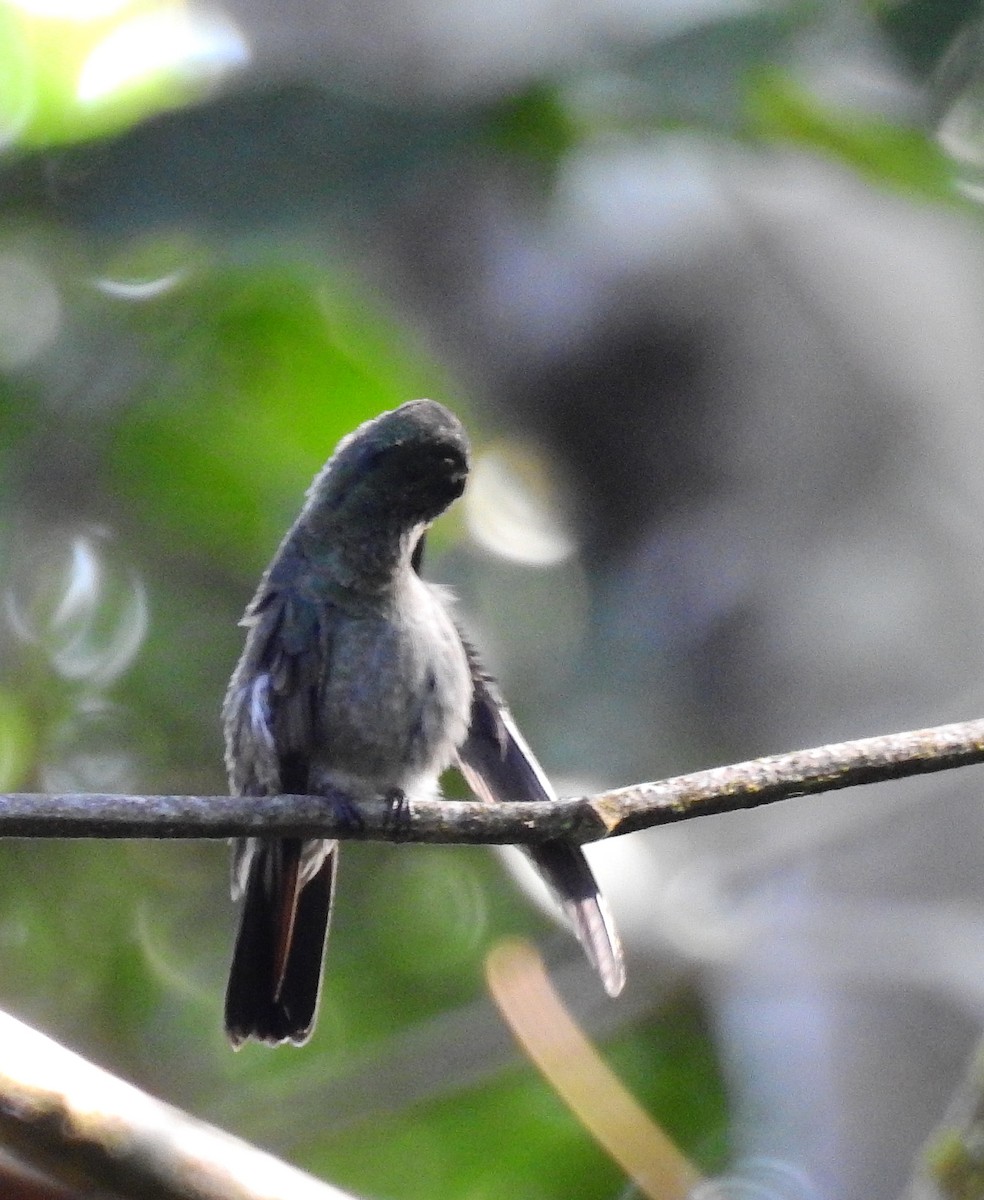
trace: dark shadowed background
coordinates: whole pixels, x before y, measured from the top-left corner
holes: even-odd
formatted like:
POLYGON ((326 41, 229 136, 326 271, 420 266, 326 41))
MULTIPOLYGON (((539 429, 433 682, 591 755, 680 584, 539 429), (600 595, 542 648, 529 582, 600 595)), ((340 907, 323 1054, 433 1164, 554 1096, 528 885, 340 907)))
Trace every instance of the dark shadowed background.
MULTIPOLYGON (((477 459, 468 494, 432 537, 426 573, 452 585, 530 740, 564 793, 611 786, 814 743, 978 716, 984 709, 984 38, 974 3, 917 0, 869 5, 721 0, 238 2, 193 7, 150 0, 7 0, 0 8, 0 777, 4 789, 217 792, 225 788, 218 708, 242 641, 236 622, 312 476, 344 431, 402 400, 426 394, 456 409, 473 434, 477 459)), ((151 1090, 367 1196, 407 1200, 563 1200, 636 1194, 515 1051, 483 989, 482 958, 499 935, 527 933, 541 946, 571 1004, 630 1087, 704 1170, 721 1175, 713 1200, 892 1200, 954 1089, 984 1017, 984 817, 976 769, 675 826, 602 846, 593 858, 627 940, 630 983, 613 1004, 508 857, 466 848, 345 847, 319 1031, 305 1050, 230 1049, 221 1034, 221 1000, 233 925, 224 844, 11 843, 0 846, 0 1004, 151 1090)))

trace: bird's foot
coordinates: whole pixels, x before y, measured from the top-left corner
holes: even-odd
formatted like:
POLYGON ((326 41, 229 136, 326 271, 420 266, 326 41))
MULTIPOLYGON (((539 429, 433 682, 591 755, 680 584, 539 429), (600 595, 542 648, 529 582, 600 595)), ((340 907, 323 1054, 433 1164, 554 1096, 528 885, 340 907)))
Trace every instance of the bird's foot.
POLYGON ((359 807, 358 802, 343 793, 336 792, 328 798, 333 812, 337 818, 342 829, 347 833, 357 838, 366 835, 366 821, 359 807))
POLYGON ((393 830, 393 841, 399 841, 404 833, 409 829, 411 817, 409 799, 404 791, 399 788, 392 788, 383 795, 388 806, 388 810, 383 825, 384 830, 393 830))

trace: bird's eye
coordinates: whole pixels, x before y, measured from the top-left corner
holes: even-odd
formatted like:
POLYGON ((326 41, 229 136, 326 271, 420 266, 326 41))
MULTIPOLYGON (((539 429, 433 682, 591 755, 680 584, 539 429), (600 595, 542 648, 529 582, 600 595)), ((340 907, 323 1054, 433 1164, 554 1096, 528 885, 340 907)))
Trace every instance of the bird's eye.
POLYGON ((441 451, 438 459, 440 466, 450 473, 457 473, 467 469, 467 461, 465 457, 457 448, 451 447, 447 447, 441 451))

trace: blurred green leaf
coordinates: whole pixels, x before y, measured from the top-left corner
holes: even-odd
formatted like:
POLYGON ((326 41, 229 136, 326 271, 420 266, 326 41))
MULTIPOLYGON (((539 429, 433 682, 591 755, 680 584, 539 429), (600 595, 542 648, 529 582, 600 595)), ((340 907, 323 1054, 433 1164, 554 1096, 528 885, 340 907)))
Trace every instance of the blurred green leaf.
MULTIPOLYGON (((307 1165, 359 1193, 392 1195, 421 1200, 437 1195, 479 1197, 483 1200, 513 1200, 517 1196, 554 1200, 616 1194, 625 1181, 620 1169, 612 1163, 529 1064, 518 1065, 480 1088, 470 1088, 381 1119, 374 1116, 371 1129, 357 1128, 328 1138, 323 1148, 313 1150, 307 1165)), ((643 1105, 702 1169, 715 1172, 725 1164, 725 1095, 704 1027, 692 1009, 683 1003, 660 1014, 659 1025, 625 1033, 602 1050, 643 1105)))
POLYGON ((556 87, 539 82, 518 93, 507 97, 491 109, 487 116, 487 139, 496 149, 551 166, 555 165, 578 141, 578 127, 556 87))
POLYGON ((37 103, 37 90, 36 76, 38 65, 23 17, 9 4, 0 2, 0 149, 17 139, 34 116, 37 103))
POLYGON ((686 1155, 707 1173, 719 1171, 725 1166, 729 1155, 727 1099, 711 1036, 700 1011, 684 997, 660 1010, 653 1026, 643 1024, 617 1038, 608 1050, 609 1063, 625 1084, 640 1099, 686 1155))
POLYGON ((102 994, 94 1006, 102 1021, 104 1035, 109 1041, 139 1043, 152 1016, 158 990, 145 953, 136 939, 124 937, 109 942, 106 956, 101 965, 102 994))
POLYGON ((213 562, 237 573, 254 574, 265 564, 299 508, 307 484, 343 434, 380 411, 430 391, 438 373, 405 347, 391 326, 364 302, 345 294, 336 284, 289 266, 211 271, 143 307, 140 320, 144 339, 164 370, 149 381, 117 431, 112 462, 118 486, 149 524, 167 528, 171 543, 206 553, 213 562))
POLYGON ((344 1044, 333 1046, 316 1036, 315 1043, 334 1056, 371 1047, 396 1032, 457 1005, 470 1002, 482 988, 482 966, 486 949, 500 936, 516 932, 537 936, 551 927, 520 892, 495 854, 480 848, 395 847, 346 845, 340 866, 341 889, 334 915, 326 1005, 342 1014, 339 1029, 344 1044))
POLYGON ((174 0, 126 0, 116 5, 94 4, 79 0, 76 11, 47 11, 0 1, 0 143, 10 142, 23 147, 49 146, 86 140, 121 131, 154 114, 200 99, 204 86, 232 67, 245 63, 247 49, 230 24, 204 17, 174 0))
POLYGON ((23 699, 8 688, 0 688, 0 791, 11 791, 24 784, 32 772, 36 740, 32 722, 23 699))
POLYGON ((654 121, 663 126, 689 125, 714 133, 734 134, 742 120, 742 83, 747 75, 783 57, 794 39, 816 20, 818 6, 810 0, 777 7, 765 6, 696 22, 674 35, 658 38, 643 46, 629 67, 623 67, 622 76, 629 86, 622 98, 603 89, 598 98, 602 113, 618 112, 623 104, 630 113, 646 112, 645 125, 650 129, 654 121))
POLYGON ((755 139, 797 145, 841 162, 871 182, 911 196, 937 202, 957 202, 952 182, 952 170, 934 141, 919 129, 903 127, 869 115, 827 106, 808 93, 785 72, 773 69, 753 72, 748 78, 745 99, 746 131, 755 139))

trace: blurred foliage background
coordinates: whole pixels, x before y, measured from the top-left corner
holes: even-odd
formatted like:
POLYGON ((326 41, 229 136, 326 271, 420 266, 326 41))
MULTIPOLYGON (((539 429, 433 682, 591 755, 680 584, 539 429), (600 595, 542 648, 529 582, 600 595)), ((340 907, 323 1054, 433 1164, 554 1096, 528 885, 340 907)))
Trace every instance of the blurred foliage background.
MULTIPOLYGON (((529 737, 563 791, 624 783, 774 750, 980 714, 982 697, 984 362, 984 24, 967 0, 855 4, 832 0, 595 0, 588 4, 265 0, 189 5, 161 0, 6 0, 0 7, 0 779, 5 789, 217 792, 224 788, 218 708, 242 640, 236 622, 312 476, 341 435, 374 413, 421 394, 449 403, 473 431, 477 462, 466 501, 435 531, 427 573, 452 584, 529 737)), ((984 1015, 984 900, 978 771, 620 838, 594 856, 628 942, 630 987, 611 1005, 510 857, 463 849, 345 847, 319 1031, 304 1051, 228 1050, 219 1015, 233 924, 224 845, 8 843, 0 847, 0 1004, 150 1089, 368 1197, 555 1200, 635 1194, 518 1055, 483 992, 482 957, 498 936, 525 931, 544 947, 570 1003, 635 1093, 705 1171, 720 1173, 713 1196, 787 1200, 895 1197, 960 1076, 984 1015)))

